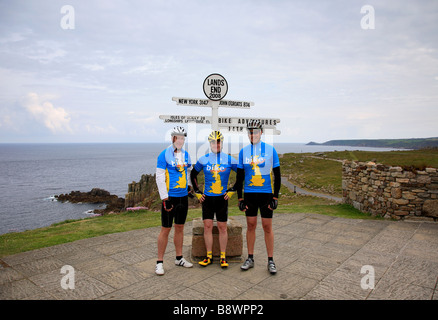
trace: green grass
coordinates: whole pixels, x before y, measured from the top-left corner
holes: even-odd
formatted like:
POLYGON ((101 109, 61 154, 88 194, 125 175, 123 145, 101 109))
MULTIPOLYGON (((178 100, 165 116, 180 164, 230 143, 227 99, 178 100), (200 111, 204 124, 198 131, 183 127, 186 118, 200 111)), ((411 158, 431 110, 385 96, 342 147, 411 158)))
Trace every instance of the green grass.
POLYGON ((331 161, 309 157, 313 154, 285 154, 281 160, 281 171, 282 175, 290 176, 289 180, 303 188, 339 196, 342 194, 342 163, 337 161, 331 161))
MULTIPOLYGON (((77 220, 69 220, 51 225, 52 226, 22 232, 0 235, 0 257, 20 252, 26 251, 73 241, 107 234, 152 227, 161 225, 160 213, 151 211, 141 210, 143 211, 129 212, 88 218, 77 220)), ((200 215, 200 209, 191 209, 187 218, 192 219, 200 215)))
POLYGON ((402 166, 419 168, 430 167, 438 167, 438 147, 433 149, 428 149, 404 151, 379 152, 359 151, 344 151, 326 152, 325 154, 327 158, 352 160, 359 161, 373 161, 387 165, 396 166, 402 166))
POLYGON ((433 137, 431 138, 422 138, 400 139, 370 139, 336 140, 331 140, 324 143, 321 145, 342 146, 379 147, 394 148, 416 149, 433 148, 438 146, 438 137, 433 137))
MULTIPOLYGON (((27 231, 0 235, 0 257, 60 244, 107 234, 160 226, 161 222, 160 213, 145 210, 93 217, 77 220, 69 220, 51 225, 52 226, 27 231)), ((282 193, 281 204, 276 211, 276 214, 291 214, 299 212, 306 213, 316 213, 336 216, 348 218, 360 218, 364 219, 373 218, 368 215, 362 213, 348 205, 342 204, 334 204, 331 201, 312 197, 294 195, 282 188, 283 194, 282 193)), ((237 200, 234 196, 229 205, 229 216, 245 215, 237 207, 237 200)), ((187 220, 190 221, 195 218, 201 217, 201 209, 190 209, 187 220)))
POLYGON ((380 152, 360 151, 342 151, 326 152, 322 154, 323 158, 314 158, 315 154, 310 153, 296 154, 292 153, 286 154, 280 159, 282 175, 288 176, 290 181, 303 188, 315 191, 330 194, 337 196, 341 196, 342 192, 342 162, 333 160, 342 160, 344 159, 363 162, 372 161, 392 166, 400 166, 406 169, 411 169, 424 170, 425 167, 438 167, 438 148, 432 149, 401 151, 380 152))

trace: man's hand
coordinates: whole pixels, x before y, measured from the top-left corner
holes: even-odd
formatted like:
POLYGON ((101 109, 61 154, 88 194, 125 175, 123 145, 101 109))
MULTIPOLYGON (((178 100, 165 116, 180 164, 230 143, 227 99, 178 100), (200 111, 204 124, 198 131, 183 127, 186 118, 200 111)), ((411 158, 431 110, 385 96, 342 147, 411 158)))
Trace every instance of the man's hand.
POLYGON ((237 200, 239 201, 238 204, 239 210, 245 212, 248 208, 244 200, 245 199, 240 198, 242 199, 237 200))
POLYGON ((164 198, 166 199, 163 199, 163 204, 165 211, 170 212, 173 208, 173 206, 171 202, 168 198, 164 198))
POLYGON ((225 200, 229 200, 234 194, 236 191, 237 190, 233 187, 232 187, 228 189, 225 194, 224 197, 225 200))
POLYGON ((278 204, 278 198, 273 197, 269 205, 268 206, 269 209, 271 210, 275 210, 277 208, 278 204))
POLYGON ((188 197, 190 198, 194 198, 194 196, 192 192, 193 190, 192 186, 189 185, 188 188, 188 197))
POLYGON ((200 203, 204 203, 203 202, 205 199, 205 194, 203 194, 199 189, 195 191, 195 195, 198 199, 200 203))

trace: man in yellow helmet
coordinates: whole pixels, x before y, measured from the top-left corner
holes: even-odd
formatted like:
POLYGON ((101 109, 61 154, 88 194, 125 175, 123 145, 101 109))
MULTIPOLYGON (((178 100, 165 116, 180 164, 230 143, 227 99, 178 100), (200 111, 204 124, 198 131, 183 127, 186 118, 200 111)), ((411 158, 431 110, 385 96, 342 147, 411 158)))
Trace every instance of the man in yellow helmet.
POLYGON ((208 138, 210 145, 211 152, 201 157, 197 162, 191 172, 191 180, 194 190, 202 204, 202 216, 204 224, 204 238, 207 251, 207 257, 198 263, 204 267, 212 263, 213 259, 212 251, 213 241, 213 237, 212 232, 214 215, 216 214, 217 225, 219 232, 219 242, 221 254, 220 259, 220 264, 222 268, 226 268, 228 264, 226 260, 226 249, 228 237, 227 232, 228 208, 228 202, 229 196, 227 193, 227 188, 229 177, 231 170, 237 171, 237 160, 229 155, 221 152, 224 138, 222 134, 218 131, 213 131, 208 138), (202 169, 205 181, 203 193, 199 190, 197 176, 202 169))

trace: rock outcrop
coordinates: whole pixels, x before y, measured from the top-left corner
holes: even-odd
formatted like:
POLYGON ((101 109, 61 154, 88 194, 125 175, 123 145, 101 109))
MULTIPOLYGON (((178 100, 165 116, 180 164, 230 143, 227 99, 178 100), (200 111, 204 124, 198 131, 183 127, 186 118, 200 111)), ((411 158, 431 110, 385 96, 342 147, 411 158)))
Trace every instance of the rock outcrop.
POLYGON ((101 214, 107 214, 111 212, 119 212, 123 210, 125 203, 125 199, 120 198, 116 195, 112 195, 107 191, 103 189, 97 188, 93 188, 90 192, 72 191, 68 194, 55 195, 56 199, 61 202, 82 203, 90 203, 94 204, 103 203, 107 204, 106 209, 98 209, 94 210, 94 213, 101 214))
MULTIPOLYGON (((156 177, 154 173, 153 175, 147 174, 143 174, 139 182, 134 181, 128 185, 128 192, 125 196, 125 208, 136 207, 144 207, 150 210, 157 211, 161 210, 161 202, 156 181, 156 177)), ((201 206, 199 202, 196 198, 191 199, 189 198, 188 202, 189 204, 189 208, 197 208, 201 206)))
POLYGON ((146 208, 158 210, 161 206, 161 202, 158 194, 158 190, 155 179, 155 175, 143 174, 139 182, 134 181, 128 185, 128 192, 125 196, 125 208, 139 206, 148 207, 146 208))

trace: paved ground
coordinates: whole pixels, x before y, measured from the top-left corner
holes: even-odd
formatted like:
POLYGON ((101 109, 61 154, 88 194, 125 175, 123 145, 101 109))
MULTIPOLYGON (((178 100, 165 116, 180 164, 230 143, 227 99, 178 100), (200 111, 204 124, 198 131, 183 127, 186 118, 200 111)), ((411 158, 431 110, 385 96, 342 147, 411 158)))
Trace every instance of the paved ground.
MULTIPOLYGON (((203 268, 196 265, 190 269, 174 266, 174 244, 170 240, 165 258, 166 275, 155 276, 156 242, 159 228, 153 228, 107 235, 4 257, 0 261, 0 299, 190 299, 201 300, 218 299, 235 300, 336 299, 403 299, 438 300, 438 223, 422 222, 405 222, 345 219, 314 214, 278 214, 274 216, 275 242, 275 258, 279 271, 274 277, 267 272, 265 247, 260 221, 256 240, 255 267, 246 272, 240 271, 240 263, 232 263, 228 269, 222 269, 216 264, 203 268), (62 289, 61 282, 63 277, 73 274, 68 271, 63 275, 60 270, 65 264, 74 267, 74 289, 62 289), (374 268, 361 270, 365 265, 374 268), (366 288, 374 283, 374 288, 366 288)), ((190 260, 191 222, 185 227, 184 252, 186 258, 190 260)), ((242 224, 246 233, 244 216, 237 216, 242 224)), ((243 250, 246 256, 246 243, 243 250)))

